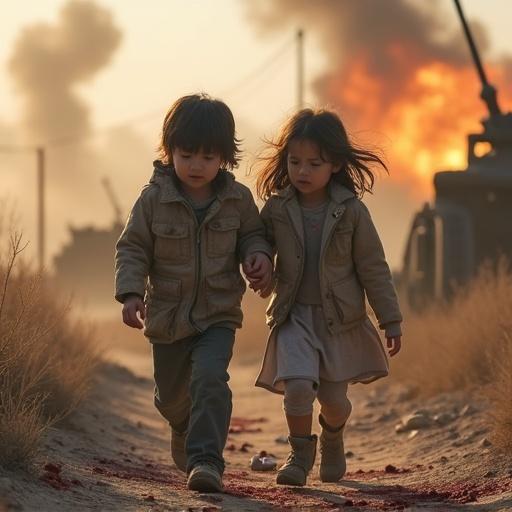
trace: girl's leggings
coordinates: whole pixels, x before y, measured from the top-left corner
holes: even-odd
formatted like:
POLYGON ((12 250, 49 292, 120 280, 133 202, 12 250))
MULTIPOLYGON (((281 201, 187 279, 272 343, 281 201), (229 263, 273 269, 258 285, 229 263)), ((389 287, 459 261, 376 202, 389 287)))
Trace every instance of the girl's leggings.
POLYGON ((284 407, 285 413, 290 416, 305 416, 313 413, 313 402, 317 398, 321 406, 321 414, 328 424, 335 427, 343 425, 347 420, 350 415, 352 407, 347 395, 348 382, 333 382, 320 379, 318 387, 312 380, 302 379, 289 379, 285 380, 284 407))

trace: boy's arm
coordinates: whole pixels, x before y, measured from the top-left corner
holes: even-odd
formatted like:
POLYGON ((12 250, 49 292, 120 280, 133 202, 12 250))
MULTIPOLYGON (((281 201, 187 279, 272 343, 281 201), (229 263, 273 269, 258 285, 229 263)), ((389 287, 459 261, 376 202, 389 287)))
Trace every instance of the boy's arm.
POLYGON ((377 317, 381 329, 387 328, 389 335, 400 335, 400 323, 402 319, 390 270, 385 258, 383 247, 368 210, 363 203, 359 202, 359 211, 356 218, 353 239, 353 260, 359 280, 366 292, 369 302, 377 317))
POLYGON ((261 252, 267 255, 272 262, 273 255, 272 249, 265 237, 265 228, 260 216, 259 212, 251 193, 248 189, 244 187, 243 192, 243 197, 242 202, 243 208, 240 215, 240 227, 237 248, 240 261, 244 261, 251 254, 257 252, 261 252))
POLYGON ((133 207, 124 229, 116 245, 115 266, 115 299, 123 303, 130 294, 134 294, 144 298, 146 280, 152 263, 154 239, 151 230, 152 208, 150 200, 150 190, 146 189, 140 196, 133 207))

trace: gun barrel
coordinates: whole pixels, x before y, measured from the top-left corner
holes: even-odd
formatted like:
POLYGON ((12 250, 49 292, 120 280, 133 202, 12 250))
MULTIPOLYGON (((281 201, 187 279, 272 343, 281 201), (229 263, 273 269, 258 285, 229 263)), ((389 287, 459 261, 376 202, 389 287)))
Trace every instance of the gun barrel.
POLYGON ((494 87, 489 83, 484 69, 475 43, 471 32, 466 20, 459 0, 454 0, 455 5, 464 30, 465 35, 469 45, 473 60, 477 69, 478 74, 482 84, 482 90, 481 97, 485 102, 491 115, 501 114, 501 110, 497 102, 496 91, 494 87))

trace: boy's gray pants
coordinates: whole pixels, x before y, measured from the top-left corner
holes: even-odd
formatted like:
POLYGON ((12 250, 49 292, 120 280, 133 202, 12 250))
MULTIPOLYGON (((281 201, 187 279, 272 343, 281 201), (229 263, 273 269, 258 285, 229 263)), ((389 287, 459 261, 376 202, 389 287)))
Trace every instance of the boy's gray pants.
POLYGON ((157 408, 173 429, 182 432, 186 430, 187 473, 199 462, 207 461, 214 464, 222 474, 224 470, 224 460, 222 454, 227 438, 232 409, 232 395, 228 384, 229 376, 227 369, 231 359, 234 340, 234 330, 226 327, 211 326, 204 333, 168 344, 152 344, 154 368, 155 390, 155 404, 157 408))

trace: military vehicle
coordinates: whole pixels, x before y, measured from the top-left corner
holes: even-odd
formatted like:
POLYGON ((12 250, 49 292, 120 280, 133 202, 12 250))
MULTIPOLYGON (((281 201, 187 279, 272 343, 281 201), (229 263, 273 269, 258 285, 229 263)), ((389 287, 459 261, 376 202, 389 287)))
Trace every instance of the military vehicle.
POLYGON ((80 228, 69 227, 71 238, 70 242, 64 246, 60 253, 54 257, 55 279, 58 286, 67 291, 71 291, 80 301, 100 306, 112 302, 114 286, 114 248, 124 226, 121 209, 107 178, 103 178, 102 182, 108 197, 114 209, 114 219, 112 224, 109 228, 101 229, 91 226, 80 228))
POLYGON ((488 117, 482 120, 483 132, 468 135, 467 151, 468 155, 467 168, 461 171, 441 171, 434 175, 435 201, 433 205, 425 204, 422 210, 415 215, 407 242, 400 283, 410 305, 417 309, 434 300, 449 299, 457 287, 466 283, 472 278, 485 261, 496 262, 502 254, 512 259, 512 113, 502 113, 497 100, 496 90, 488 81, 470 30, 465 19, 459 0, 454 0, 482 87, 481 96, 488 109, 488 117))

